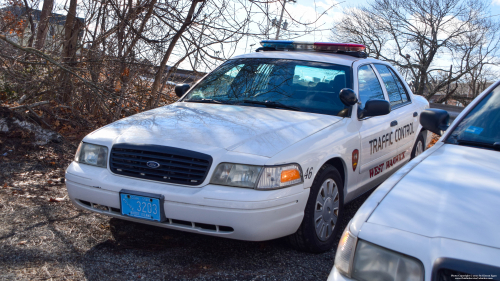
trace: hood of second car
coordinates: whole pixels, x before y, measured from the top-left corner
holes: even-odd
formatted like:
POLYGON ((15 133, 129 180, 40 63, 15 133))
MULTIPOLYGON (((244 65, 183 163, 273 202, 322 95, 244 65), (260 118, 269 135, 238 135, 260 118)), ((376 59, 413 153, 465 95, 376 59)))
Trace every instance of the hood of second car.
POLYGON ((182 146, 187 149, 196 150, 192 145, 197 144, 221 148, 231 151, 270 157, 298 141, 316 132, 341 120, 342 118, 334 116, 293 111, 259 107, 180 102, 171 105, 144 112, 118 121, 96 131, 86 137, 84 141, 100 140, 107 139, 115 143, 156 144, 160 143, 166 146, 182 146))
POLYGON ((407 174, 386 196, 380 203, 368 220, 369 223, 379 224, 433 238, 446 238, 500 248, 500 225, 498 221, 500 217, 500 184, 499 180, 500 170, 500 152, 477 148, 449 144, 445 144, 430 155, 407 174))

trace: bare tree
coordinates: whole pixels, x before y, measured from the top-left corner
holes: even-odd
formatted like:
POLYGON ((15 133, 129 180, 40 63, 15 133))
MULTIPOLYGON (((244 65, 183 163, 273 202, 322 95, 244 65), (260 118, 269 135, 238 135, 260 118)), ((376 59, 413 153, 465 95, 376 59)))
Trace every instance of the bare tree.
POLYGON ((343 19, 334 26, 332 36, 335 40, 350 41, 366 45, 368 53, 375 58, 387 61, 396 66, 412 82, 414 94, 423 95, 430 100, 436 94, 444 91, 447 98, 453 96, 448 90, 451 84, 457 82, 480 65, 493 64, 497 62, 498 47, 500 42, 498 30, 500 26, 488 13, 488 3, 480 0, 373 0, 365 6, 347 10, 343 19), (451 69, 440 66, 447 63, 453 64, 451 69))
MULTIPOLYGON (((49 52, 20 45, 14 37, 23 38, 21 27, 11 36, 0 35, 0 79, 6 83, 0 84, 9 94, 9 100, 28 103, 50 100, 88 116, 90 122, 106 123, 148 109, 177 101, 172 84, 180 82, 194 83, 209 70, 213 69, 235 54, 240 43, 245 44, 249 40, 273 38, 276 30, 270 23, 272 18, 281 13, 282 1, 228 0, 107 0, 100 1, 88 0, 69 0, 62 9, 67 11, 64 27, 56 26, 62 32, 49 41, 56 47, 49 52), (83 26, 77 17, 86 19, 83 26), (191 73, 180 68, 192 69, 191 73)), ((288 10, 293 4, 287 3, 283 18, 290 22, 285 31, 280 32, 280 38, 291 38, 318 30, 315 26, 316 21, 307 22, 293 16, 288 10)), ((7 20, 4 29, 9 30, 18 23, 14 20, 7 20)), ((62 15, 51 15, 61 20, 62 15)), ((58 19, 53 25, 60 24, 58 19)), ((60 120, 57 114, 53 118, 60 120)), ((8 0, 21 2, 25 0, 8 0)))
POLYGON ((49 23, 50 17, 52 13, 54 2, 54 0, 44 0, 41 13, 36 36, 35 48, 40 50, 44 47, 45 41, 49 27, 49 23))
POLYGON ((498 72, 493 70, 492 68, 486 65, 480 65, 468 72, 462 80, 461 78, 461 83, 456 83, 456 89, 453 93, 451 97, 452 99, 457 101, 465 107, 496 80, 498 79, 498 72))

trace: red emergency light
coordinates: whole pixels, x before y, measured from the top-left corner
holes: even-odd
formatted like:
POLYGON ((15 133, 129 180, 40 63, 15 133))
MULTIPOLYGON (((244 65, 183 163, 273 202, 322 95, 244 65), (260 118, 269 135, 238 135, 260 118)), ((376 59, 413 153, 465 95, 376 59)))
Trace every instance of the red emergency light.
POLYGON ((348 43, 321 42, 304 42, 298 41, 276 40, 264 40, 260 42, 262 46, 266 49, 297 51, 307 51, 330 52, 336 53, 339 52, 364 52, 366 46, 360 44, 348 43))

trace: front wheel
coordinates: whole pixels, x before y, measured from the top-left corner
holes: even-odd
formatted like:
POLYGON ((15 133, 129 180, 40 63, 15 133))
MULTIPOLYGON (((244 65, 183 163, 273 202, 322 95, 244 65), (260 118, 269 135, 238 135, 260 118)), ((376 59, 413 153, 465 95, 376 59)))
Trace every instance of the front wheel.
POLYGON ((289 236, 289 240, 296 249, 309 252, 323 252, 331 249, 339 230, 338 224, 341 222, 341 217, 343 213, 343 183, 340 174, 336 168, 331 165, 324 165, 318 173, 311 187, 309 198, 305 208, 303 220, 297 232, 289 236))
POLYGON ((415 144, 411 154, 411 159, 412 159, 418 156, 424 152, 425 148, 425 143, 423 135, 423 132, 421 132, 418 136, 415 144))

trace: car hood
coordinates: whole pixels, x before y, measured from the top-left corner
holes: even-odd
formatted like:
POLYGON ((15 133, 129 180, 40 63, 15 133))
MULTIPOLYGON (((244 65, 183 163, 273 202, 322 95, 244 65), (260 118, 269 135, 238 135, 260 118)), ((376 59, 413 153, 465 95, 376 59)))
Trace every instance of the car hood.
POLYGON ((157 144, 193 149, 193 145, 203 145, 221 148, 231 151, 270 157, 289 146, 312 134, 341 120, 342 118, 334 116, 258 107, 178 102, 170 105, 145 112, 117 121, 90 134, 83 140, 90 142, 95 140, 101 143, 107 140, 114 143, 157 144))
POLYGON ((367 222, 387 226, 425 236, 446 238, 500 248, 500 225, 497 221, 500 217, 500 166, 498 162, 500 158, 500 152, 482 149, 449 144, 445 144, 415 167, 403 178, 393 188, 385 197, 369 218, 367 222))

